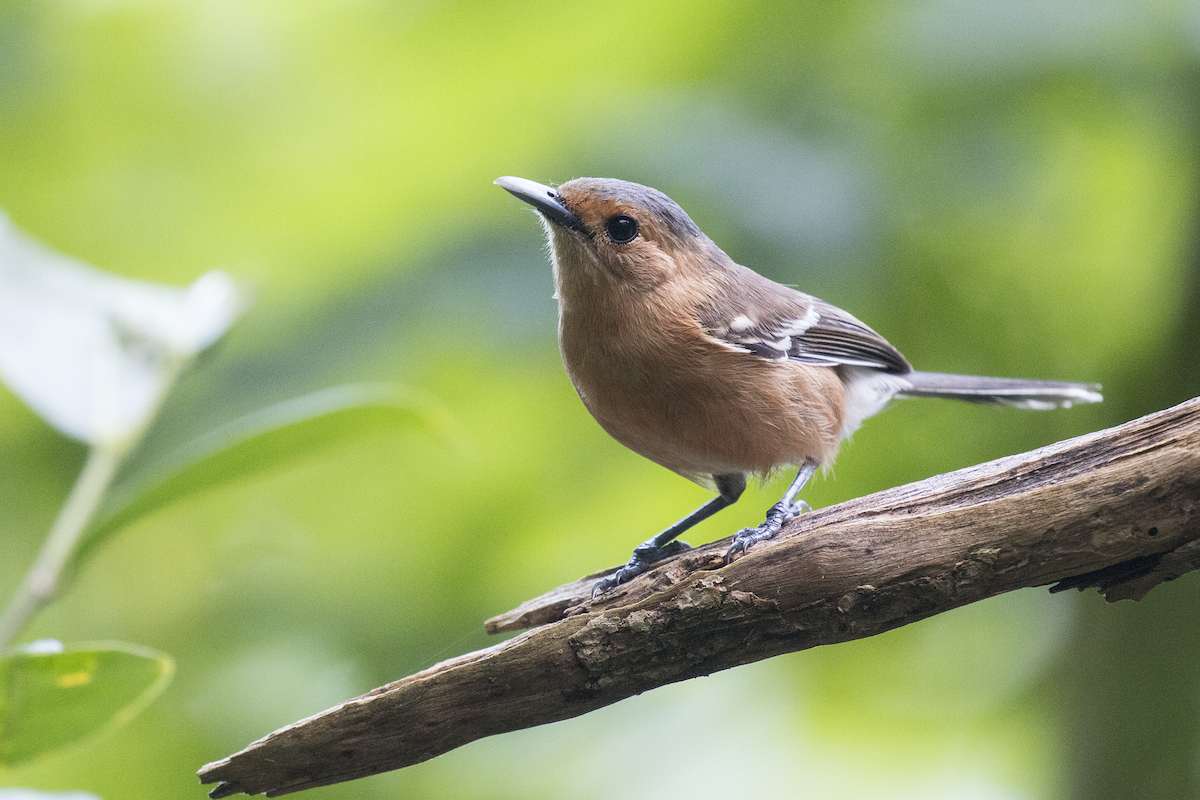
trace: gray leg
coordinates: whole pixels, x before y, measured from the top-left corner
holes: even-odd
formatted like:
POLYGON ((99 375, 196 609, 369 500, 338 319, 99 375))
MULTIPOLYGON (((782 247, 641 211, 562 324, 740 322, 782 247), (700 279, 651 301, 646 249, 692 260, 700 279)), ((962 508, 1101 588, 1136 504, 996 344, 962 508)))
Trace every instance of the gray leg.
POLYGON ((735 535, 726 557, 727 561, 731 560, 734 554, 739 551, 745 553, 753 544, 773 538, 785 522, 805 511, 811 510, 807 503, 794 499, 814 473, 817 467, 816 462, 810 460, 805 462, 782 499, 769 510, 763 523, 754 528, 744 528, 735 535))
POLYGON ((629 561, 611 575, 596 582, 591 590, 593 598, 645 571, 654 563, 667 557, 690 549, 690 545, 681 541, 675 541, 683 532, 737 501, 746 488, 745 476, 740 474, 713 476, 720 494, 658 534, 636 547, 629 561))

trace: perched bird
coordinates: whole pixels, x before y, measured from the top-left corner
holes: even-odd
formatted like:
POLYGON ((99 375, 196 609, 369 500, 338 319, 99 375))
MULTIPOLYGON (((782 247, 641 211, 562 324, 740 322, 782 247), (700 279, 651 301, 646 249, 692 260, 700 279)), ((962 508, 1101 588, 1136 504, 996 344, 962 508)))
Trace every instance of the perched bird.
POLYGON ((648 569, 652 563, 689 547, 675 539, 687 529, 738 500, 750 475, 764 476, 783 466, 801 465, 795 480, 759 526, 736 533, 727 558, 775 535, 785 522, 809 507, 796 497, 817 467, 831 464, 841 442, 895 397, 942 397, 1040 410, 1101 401, 1097 386, 1078 383, 968 376, 914 371, 903 355, 876 332, 840 308, 768 279, 734 262, 666 195, 650 187, 615 179, 577 178, 555 188, 517 177, 500 177, 495 183, 538 210, 548 237, 558 304, 560 349, 568 375, 588 411, 612 437, 634 451, 719 495, 637 547, 627 564, 593 586, 593 597, 648 569))

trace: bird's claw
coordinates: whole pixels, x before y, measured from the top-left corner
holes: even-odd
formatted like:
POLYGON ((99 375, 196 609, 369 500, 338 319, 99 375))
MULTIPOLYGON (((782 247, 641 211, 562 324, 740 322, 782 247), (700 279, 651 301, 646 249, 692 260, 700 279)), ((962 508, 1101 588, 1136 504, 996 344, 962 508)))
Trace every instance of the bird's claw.
POLYGON ((610 575, 597 581, 592 587, 591 598, 595 599, 606 592, 646 571, 655 563, 664 559, 692 549, 689 543, 679 540, 674 540, 658 548, 648 542, 638 546, 629 561, 610 575))
POLYGON ((812 509, 810 505, 805 500, 796 500, 789 508, 785 516, 784 521, 788 521, 804 513, 811 513, 812 509))
POLYGON ((593 585, 591 592, 591 599, 594 600, 611 589, 619 585, 622 581, 626 579, 623 575, 626 567, 622 567, 612 574, 597 581, 593 585))
POLYGON ((730 563, 738 552, 745 554, 752 545, 772 538, 777 532, 780 526, 772 523, 771 519, 758 526, 743 528, 734 536, 725 558, 726 563, 730 563))
POLYGON ((756 527, 750 527, 744 528, 734 535, 731 545, 725 557, 726 563, 730 563, 738 552, 745 554, 752 545, 771 539, 778 533, 784 523, 803 513, 811 512, 811 508, 808 503, 802 500, 798 500, 785 508, 781 503, 772 507, 763 523, 756 527))

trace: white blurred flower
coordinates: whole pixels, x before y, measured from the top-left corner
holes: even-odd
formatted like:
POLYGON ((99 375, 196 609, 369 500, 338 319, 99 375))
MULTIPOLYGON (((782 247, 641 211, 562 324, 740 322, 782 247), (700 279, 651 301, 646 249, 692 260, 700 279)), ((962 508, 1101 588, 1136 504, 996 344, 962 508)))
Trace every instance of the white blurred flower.
POLYGON ((222 272, 209 272, 184 289, 127 279, 104 272, 53 251, 17 230, 0 212, 0 378, 36 412, 62 433, 90 444, 121 448, 143 430, 182 365, 221 337, 238 316, 243 305, 233 280, 222 272))
POLYGON ((46 792, 29 788, 15 787, 0 788, 0 800, 101 800, 98 796, 89 792, 81 791, 55 792, 46 792))
POLYGON ((12 649, 10 652, 26 655, 46 655, 62 653, 64 650, 64 646, 62 642, 56 639, 44 638, 24 644, 12 649))

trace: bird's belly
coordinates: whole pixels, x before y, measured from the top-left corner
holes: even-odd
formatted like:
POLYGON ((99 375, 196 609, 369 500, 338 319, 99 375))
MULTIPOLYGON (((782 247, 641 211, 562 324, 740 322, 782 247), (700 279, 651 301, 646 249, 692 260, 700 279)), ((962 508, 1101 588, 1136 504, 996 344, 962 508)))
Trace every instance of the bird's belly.
POLYGON ((843 385, 831 369, 788 362, 770 362, 733 352, 707 354, 719 363, 693 362, 683 369, 661 364, 639 369, 586 370, 587 374, 605 374, 608 380, 589 384, 576 379, 578 372, 566 366, 588 411, 611 436, 632 450, 685 477, 706 484, 709 476, 736 473, 766 474, 779 467, 807 460, 828 463, 837 452, 844 398, 843 385))

